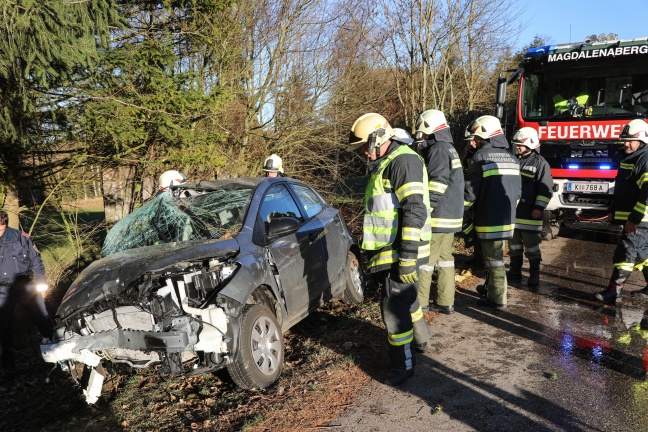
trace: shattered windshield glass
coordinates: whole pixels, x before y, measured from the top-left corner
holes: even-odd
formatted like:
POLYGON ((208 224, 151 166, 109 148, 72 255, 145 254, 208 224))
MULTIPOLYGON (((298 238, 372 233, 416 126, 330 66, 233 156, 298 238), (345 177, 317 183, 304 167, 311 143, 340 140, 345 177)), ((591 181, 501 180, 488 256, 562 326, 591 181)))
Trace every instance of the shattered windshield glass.
POLYGON ((241 188, 237 189, 222 189, 180 198, 176 198, 168 191, 153 198, 141 207, 118 222, 114 226, 108 233, 102 249, 102 256, 107 256, 123 250, 172 242, 180 242, 192 240, 230 238, 240 231, 246 211, 252 196, 252 188, 241 188))

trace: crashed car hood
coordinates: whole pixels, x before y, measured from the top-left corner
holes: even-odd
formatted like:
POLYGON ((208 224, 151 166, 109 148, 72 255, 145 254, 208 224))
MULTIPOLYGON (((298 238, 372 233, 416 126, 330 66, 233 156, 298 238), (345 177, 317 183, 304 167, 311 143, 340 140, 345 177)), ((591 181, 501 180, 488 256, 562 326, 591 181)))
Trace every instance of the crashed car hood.
POLYGON ((237 255, 240 249, 238 243, 234 238, 224 240, 193 241, 163 244, 122 251, 96 261, 83 270, 67 291, 57 312, 58 317, 64 318, 75 312, 92 304, 118 295, 123 291, 135 280, 145 273, 157 271, 168 268, 173 269, 173 264, 210 258, 228 258, 237 255))

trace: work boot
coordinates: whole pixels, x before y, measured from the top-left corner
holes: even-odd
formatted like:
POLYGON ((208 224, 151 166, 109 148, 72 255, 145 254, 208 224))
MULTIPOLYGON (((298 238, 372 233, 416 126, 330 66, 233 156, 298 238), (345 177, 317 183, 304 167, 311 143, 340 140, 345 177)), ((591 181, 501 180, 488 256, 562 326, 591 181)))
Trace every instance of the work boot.
POLYGON ((426 352, 428 347, 428 343, 427 342, 424 342, 420 343, 414 343, 414 347, 416 352, 420 353, 424 353, 426 352))
POLYGON ((476 288, 477 294, 478 292, 481 296, 486 297, 488 292, 487 287, 484 285, 477 285, 476 288))
POLYGON ((535 259, 529 262, 530 265, 529 276, 527 283, 527 285, 532 286, 538 286, 540 281, 539 278, 540 268, 540 264, 541 260, 539 259, 535 260, 535 259))
POLYGON ((621 292, 623 288, 624 284, 616 284, 611 282, 608 287, 608 288, 596 294, 595 298, 605 303, 612 304, 621 302, 621 292))
POLYGON ((454 313, 454 306, 452 305, 446 306, 434 304, 435 305, 432 305, 430 309, 431 311, 446 314, 450 314, 454 313))
POLYGON ((393 386, 397 386, 401 385, 414 375, 414 369, 407 370, 403 370, 391 369, 383 382, 388 385, 393 386))
POLYGON ((507 280, 513 282, 520 281, 522 277, 521 270, 523 262, 523 258, 521 254, 520 256, 510 256, 510 269, 506 272, 507 280))
POLYGON ((631 296, 635 296, 640 297, 646 299, 648 299, 648 283, 643 289, 636 291, 630 292, 631 296))

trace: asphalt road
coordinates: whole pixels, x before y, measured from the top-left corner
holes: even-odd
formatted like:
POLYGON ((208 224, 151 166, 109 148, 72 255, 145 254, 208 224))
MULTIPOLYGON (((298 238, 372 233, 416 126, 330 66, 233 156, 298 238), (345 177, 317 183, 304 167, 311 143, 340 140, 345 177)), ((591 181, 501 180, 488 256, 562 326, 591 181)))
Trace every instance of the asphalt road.
MULTIPOLYGON (((542 244, 543 258, 540 288, 531 291, 526 285, 528 262, 524 264, 522 284, 509 285, 509 306, 507 310, 493 311, 476 306, 478 295, 473 287, 458 289, 454 315, 429 314, 433 336, 428 352, 417 355, 416 376, 400 387, 392 388, 379 382, 385 375, 377 375, 355 404, 325 429, 332 431, 395 431, 399 430, 448 431, 648 431, 648 322, 648 302, 625 297, 622 307, 602 306, 592 298, 607 282, 610 273, 614 238, 580 234, 572 238, 560 237, 542 244)), ((641 273, 635 271, 625 291, 637 290, 645 286, 641 273)))

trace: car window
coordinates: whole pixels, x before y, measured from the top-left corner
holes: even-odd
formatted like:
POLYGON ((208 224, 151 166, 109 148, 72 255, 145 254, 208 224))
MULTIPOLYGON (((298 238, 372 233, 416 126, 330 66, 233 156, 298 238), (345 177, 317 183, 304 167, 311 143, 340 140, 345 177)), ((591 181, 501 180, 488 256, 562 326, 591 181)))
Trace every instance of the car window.
POLYGON ((264 222, 270 222, 272 219, 280 217, 292 217, 297 219, 301 222, 303 222, 303 218, 296 202, 292 197, 284 184, 280 184, 270 187, 263 200, 259 213, 259 215, 264 222))
POLYGON ((298 197, 303 205, 308 218, 310 218, 316 215, 322 211, 324 207, 324 204, 318 194, 311 189, 307 187, 293 184, 292 187, 298 197))

